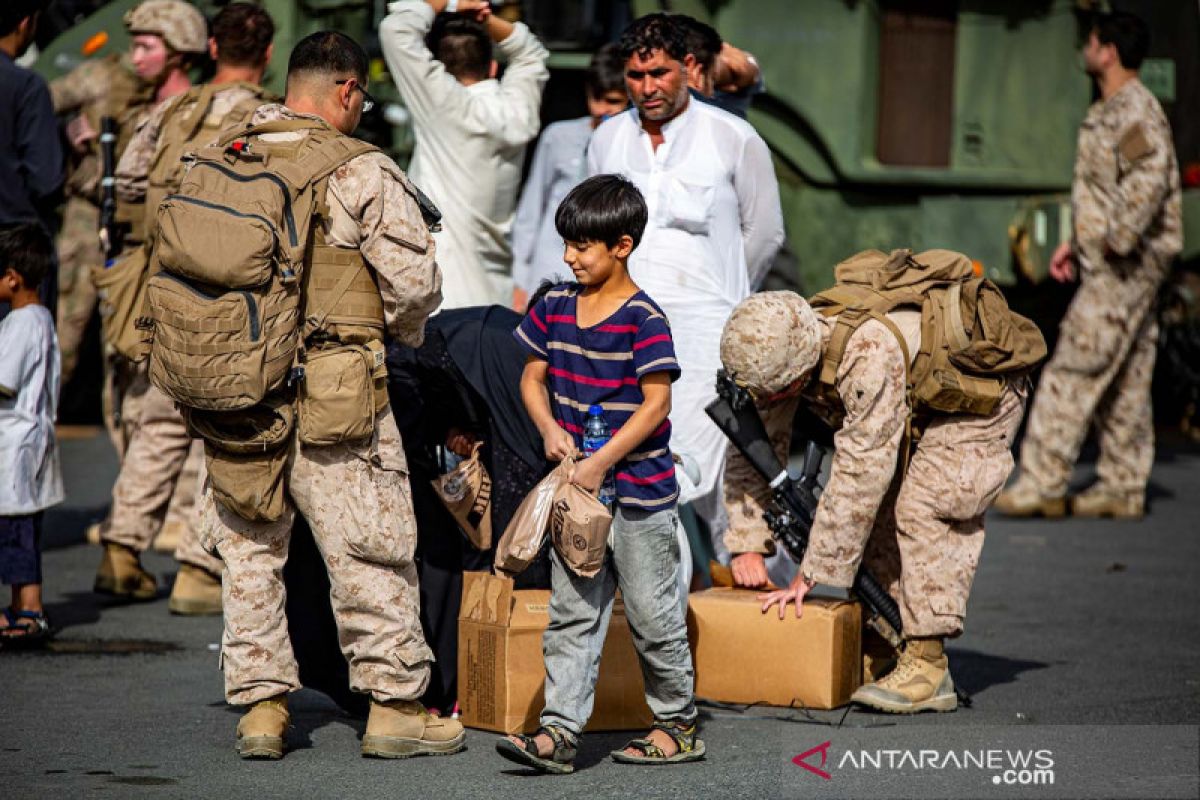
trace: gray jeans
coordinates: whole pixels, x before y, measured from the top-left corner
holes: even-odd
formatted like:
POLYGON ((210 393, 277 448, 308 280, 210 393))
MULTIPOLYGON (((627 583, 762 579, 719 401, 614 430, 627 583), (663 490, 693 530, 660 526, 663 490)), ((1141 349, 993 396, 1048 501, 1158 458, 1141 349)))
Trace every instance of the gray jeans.
POLYGON ((694 674, 678 580, 680 551, 674 528, 676 511, 648 512, 618 507, 614 514, 611 541, 612 548, 599 572, 592 579, 578 577, 565 566, 556 552, 552 552, 552 588, 548 624, 543 643, 546 672, 545 703, 540 724, 555 725, 579 736, 592 712, 600 660, 616 588, 620 589, 643 675, 647 703, 656 719, 690 721, 697 716, 693 701, 694 674))

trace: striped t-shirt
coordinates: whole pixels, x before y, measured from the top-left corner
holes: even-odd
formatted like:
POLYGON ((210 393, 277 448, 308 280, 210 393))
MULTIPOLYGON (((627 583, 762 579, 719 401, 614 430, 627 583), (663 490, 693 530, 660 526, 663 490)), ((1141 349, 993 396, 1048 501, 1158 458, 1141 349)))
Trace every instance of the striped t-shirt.
MULTIPOLYGON (((547 382, 552 411, 559 425, 573 435, 580 449, 589 405, 599 404, 614 435, 644 401, 638 378, 654 372, 669 372, 673 382, 680 374, 668 322, 662 310, 640 289, 608 318, 588 328, 580 328, 576 321, 576 300, 583 287, 578 284, 563 284, 548 292, 527 315, 514 334, 532 355, 548 362, 547 382)), ((669 445, 670 423, 666 420, 652 434, 614 466, 617 500, 620 505, 652 511, 673 508, 679 492, 669 445)))

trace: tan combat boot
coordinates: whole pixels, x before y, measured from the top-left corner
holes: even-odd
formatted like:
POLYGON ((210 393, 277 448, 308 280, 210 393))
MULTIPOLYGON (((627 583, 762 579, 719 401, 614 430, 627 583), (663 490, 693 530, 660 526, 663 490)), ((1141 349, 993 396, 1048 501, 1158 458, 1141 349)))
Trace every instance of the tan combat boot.
POLYGON ((139 601, 154 600, 157 596, 157 585, 154 576, 142 567, 138 553, 131 548, 124 545, 105 541, 102 559, 95 579, 94 592, 112 595, 123 599, 139 601))
POLYGON ((909 639, 896 667, 883 679, 861 686, 852 696, 850 700, 887 713, 913 713, 929 710, 941 712, 951 712, 957 709, 957 697, 950 674, 941 638, 909 639))
POLYGON ((168 519, 163 524, 153 542, 152 546, 155 551, 170 554, 174 553, 186 531, 187 523, 178 519, 168 519))
POLYGON ((1099 484, 1094 485, 1071 500, 1071 508, 1073 515, 1081 517, 1111 517, 1115 519, 1141 519, 1144 515, 1144 494, 1140 492, 1117 491, 1108 489, 1099 484))
POLYGON ((237 727, 237 748, 239 756, 244 759, 269 759, 276 760, 283 757, 285 749, 284 737, 290 722, 286 694, 281 694, 253 704, 240 720, 237 727))
POLYGON ((1013 517, 1031 517, 1060 518, 1066 515, 1066 500, 1062 497, 1048 497, 1041 494, 1035 485, 1019 479, 1015 484, 1002 492, 994 503, 993 508, 1003 514, 1013 517))
POLYGON ((220 578, 203 569, 187 564, 181 564, 168 603, 169 611, 174 614, 195 616, 218 615, 222 614, 222 595, 220 578))
POLYGON ((404 758, 422 755, 447 755, 463 750, 465 736, 462 724, 457 720, 431 716, 419 702, 400 700, 381 703, 372 700, 367 726, 362 742, 362 756, 385 758, 404 758))
POLYGON ((89 524, 85 530, 85 538, 88 544, 95 545, 99 545, 103 544, 101 537, 102 523, 97 521, 96 523, 89 524))

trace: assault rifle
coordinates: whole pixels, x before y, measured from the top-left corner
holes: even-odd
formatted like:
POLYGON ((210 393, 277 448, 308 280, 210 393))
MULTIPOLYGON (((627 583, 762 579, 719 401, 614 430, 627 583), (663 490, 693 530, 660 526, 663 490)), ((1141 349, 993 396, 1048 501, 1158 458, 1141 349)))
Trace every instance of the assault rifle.
POLYGON ((117 128, 116 120, 110 116, 104 116, 101 121, 101 134, 99 139, 102 161, 100 228, 104 245, 106 259, 114 257, 120 253, 122 246, 122 233, 120 225, 116 221, 116 211, 115 180, 117 128))
MULTIPOLYGON (((800 478, 792 479, 774 451, 762 421, 748 392, 722 370, 718 370, 717 383, 718 398, 706 407, 706 413, 768 484, 773 493, 772 505, 763 515, 774 536, 793 560, 799 563, 803 558, 818 504, 819 474, 825 450, 813 440, 808 442, 800 478)), ((865 605, 868 624, 898 650, 901 646, 902 621, 896 603, 869 573, 860 565, 851 591, 865 605)))

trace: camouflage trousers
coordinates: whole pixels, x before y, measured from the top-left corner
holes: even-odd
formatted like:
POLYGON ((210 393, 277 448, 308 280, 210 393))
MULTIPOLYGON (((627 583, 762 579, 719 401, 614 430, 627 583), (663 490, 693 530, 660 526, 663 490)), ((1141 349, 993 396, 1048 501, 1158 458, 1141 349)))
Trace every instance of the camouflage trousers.
POLYGON ((103 267, 104 257, 98 239, 99 209, 86 198, 71 196, 65 204, 61 228, 56 241, 59 264, 59 295, 56 322, 61 359, 61 383, 64 387, 69 381, 78 362, 79 352, 85 331, 97 304, 97 291, 91 276, 91 269, 103 267))
MULTIPOLYGON (((898 603, 906 636, 956 636, 962 634, 966 606, 984 542, 984 515, 1003 487, 1013 467, 1011 448, 1025 410, 1027 387, 1025 382, 1008 386, 996 410, 988 417, 960 416, 939 418, 930 424, 912 450, 907 467, 898 471, 877 515, 863 552, 863 564, 898 603)), ((765 552, 770 535, 759 510, 771 492, 743 459, 730 459, 727 466, 725 494, 731 529, 725 538, 731 552, 765 552)), ((761 411, 776 452, 786 453, 799 397, 761 411)), ((842 586, 852 585, 853 575, 840 563, 824 563, 810 554, 807 564, 819 581, 842 586)), ((843 547, 857 547, 857 541, 846 541, 843 547)))
POLYGON ((101 530, 102 540, 127 546, 140 552, 149 548, 158 534, 169 521, 181 525, 180 542, 175 553, 176 559, 219 575, 222 564, 199 545, 198 513, 196 501, 204 459, 202 442, 191 438, 181 415, 167 396, 149 383, 144 366, 136 366, 123 398, 121 417, 125 448, 118 477, 113 489, 110 513, 101 530))
POLYGON ((1095 427, 1100 452, 1097 467, 1101 486, 1117 492, 1144 493, 1152 469, 1154 450, 1151 386, 1157 351, 1158 323, 1153 309, 1159 283, 1149 279, 1123 280, 1103 271, 1084 277, 1060 325, 1059 338, 1054 354, 1042 371, 1020 453, 1021 481, 1031 483, 1043 497, 1061 497, 1066 494, 1068 481, 1090 426, 1095 427))
POLYGON ((288 499, 282 519, 268 523, 246 521, 216 502, 210 487, 204 493, 201 511, 202 545, 220 555, 225 567, 222 581, 225 625, 222 652, 226 698, 231 704, 244 705, 300 688, 298 669, 289 638, 282 573, 287 556, 294 515, 298 511, 308 521, 330 577, 330 598, 343 653, 350 665, 350 688, 381 701, 420 698, 428 685, 433 654, 425 641, 420 622, 418 581, 413 556, 416 539, 416 525, 400 435, 389 409, 377 416, 377 432, 369 447, 306 447, 293 440, 285 475, 288 499))

